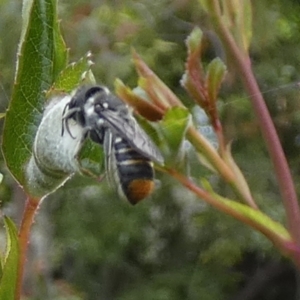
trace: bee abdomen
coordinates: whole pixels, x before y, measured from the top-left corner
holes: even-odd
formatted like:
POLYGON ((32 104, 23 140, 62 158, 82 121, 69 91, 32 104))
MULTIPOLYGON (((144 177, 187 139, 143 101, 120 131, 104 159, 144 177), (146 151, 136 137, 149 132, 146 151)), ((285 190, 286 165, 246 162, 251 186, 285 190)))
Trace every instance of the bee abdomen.
POLYGON ((155 185, 153 179, 152 180, 142 179, 137 179, 130 181, 132 182, 125 183, 122 185, 123 191, 128 200, 131 204, 135 204, 142 200, 148 196, 152 193, 155 187, 155 185))
POLYGON ((147 158, 143 156, 139 153, 133 149, 123 140, 115 143, 115 154, 117 165, 119 181, 123 192, 130 203, 135 204, 151 194, 155 187, 154 180, 154 174, 153 163, 147 158))

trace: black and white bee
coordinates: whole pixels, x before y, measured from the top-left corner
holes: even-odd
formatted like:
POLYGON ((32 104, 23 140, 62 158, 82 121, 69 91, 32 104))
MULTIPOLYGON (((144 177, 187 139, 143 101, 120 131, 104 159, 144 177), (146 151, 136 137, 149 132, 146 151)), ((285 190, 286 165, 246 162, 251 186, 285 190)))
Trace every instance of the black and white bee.
POLYGON ((154 176, 153 161, 162 164, 163 158, 158 149, 137 123, 127 106, 118 98, 114 95, 105 87, 96 85, 97 86, 83 86, 79 88, 64 109, 62 121, 63 123, 62 130, 64 135, 64 128, 72 136, 68 123, 70 119, 74 120, 84 128, 85 132, 85 137, 89 136, 96 143, 103 145, 105 154, 105 164, 108 178, 110 183, 117 188, 119 194, 127 199, 130 203, 135 204, 149 195, 155 189, 154 176))

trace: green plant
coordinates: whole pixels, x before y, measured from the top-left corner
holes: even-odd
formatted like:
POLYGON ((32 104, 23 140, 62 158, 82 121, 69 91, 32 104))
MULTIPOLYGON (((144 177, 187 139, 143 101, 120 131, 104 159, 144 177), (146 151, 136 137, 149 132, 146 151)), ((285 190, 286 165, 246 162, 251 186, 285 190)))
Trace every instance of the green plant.
MULTIPOLYGON (((142 95, 131 89, 119 80, 115 81, 116 93, 145 119, 159 123, 156 127, 146 125, 150 133, 156 136, 165 158, 165 165, 155 167, 160 171, 168 174, 209 204, 264 234, 283 254, 289 256, 298 268, 300 265, 299 249, 300 239, 300 214, 295 191, 289 169, 272 122, 263 100, 252 71, 248 51, 251 38, 251 1, 238 2, 234 1, 199 1, 206 12, 228 55, 234 58, 234 67, 239 73, 251 100, 272 159, 280 188, 288 222, 288 229, 260 211, 244 177, 231 155, 230 145, 226 142, 216 103, 221 84, 226 72, 226 67, 220 59, 214 59, 205 68, 201 60, 202 42, 202 33, 200 29, 195 28, 187 40, 188 54, 185 73, 181 82, 191 99, 205 111, 216 134, 219 146, 217 151, 206 138, 197 131, 192 122, 189 111, 180 100, 155 74, 140 57, 137 53, 133 51, 133 60, 139 76, 138 87, 143 91, 142 95), (198 183, 190 179, 187 172, 173 166, 172 162, 177 159, 184 139, 188 139, 200 157, 200 161, 210 170, 218 174, 232 189, 236 194, 236 201, 218 195, 204 178, 198 183)), ((7 166, 17 181, 24 189, 28 197, 18 238, 13 224, 6 218, 7 236, 7 250, 2 264, 1 273, 0 295, 5 299, 20 299, 22 276, 31 226, 38 207, 45 196, 59 185, 56 181, 57 173, 50 174, 51 190, 37 192, 26 177, 25 167, 33 154, 32 149, 36 133, 42 118, 42 110, 46 100, 46 94, 54 96, 62 91, 68 93, 81 83, 83 73, 86 80, 93 80, 90 70, 89 55, 85 56, 75 64, 68 65, 68 53, 58 27, 56 7, 56 0, 33 1, 24 3, 23 26, 14 87, 9 109, 6 115, 2 147, 7 166)), ((87 157, 92 165, 91 173, 95 173, 96 165, 100 158, 91 145, 79 158, 87 157)), ((64 181, 70 174, 64 174, 58 181, 64 181)))

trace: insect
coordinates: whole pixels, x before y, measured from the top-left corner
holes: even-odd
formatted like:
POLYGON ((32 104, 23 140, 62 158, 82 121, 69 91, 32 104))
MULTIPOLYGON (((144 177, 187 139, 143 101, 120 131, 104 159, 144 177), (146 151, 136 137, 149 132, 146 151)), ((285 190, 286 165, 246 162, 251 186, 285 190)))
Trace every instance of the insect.
POLYGON ((103 145, 105 154, 105 165, 109 182, 117 188, 119 194, 127 199, 130 203, 135 204, 149 195, 155 189, 153 161, 162 164, 163 160, 162 156, 157 148, 137 123, 127 106, 118 98, 109 91, 106 87, 96 85, 94 86, 83 86, 79 88, 64 109, 62 121, 62 135, 65 129, 72 136, 68 123, 69 119, 73 119, 84 128, 85 133, 85 137, 89 136, 96 143, 103 145))

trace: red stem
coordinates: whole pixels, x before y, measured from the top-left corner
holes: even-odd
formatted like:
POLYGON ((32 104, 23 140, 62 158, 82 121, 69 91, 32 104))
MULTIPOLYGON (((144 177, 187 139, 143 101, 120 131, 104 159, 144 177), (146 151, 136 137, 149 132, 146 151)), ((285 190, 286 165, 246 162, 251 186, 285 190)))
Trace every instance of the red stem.
POLYGON ((19 231, 20 254, 19 260, 18 271, 18 277, 17 281, 16 290, 15 300, 19 300, 21 296, 24 269, 26 261, 28 245, 29 245, 30 234, 30 230, 33 223, 35 214, 40 203, 39 199, 29 198, 27 198, 21 225, 19 231))
POLYGON ((213 127, 216 134, 219 146, 219 152, 221 157, 224 158, 224 155, 226 151, 226 146, 224 137, 222 124, 219 118, 218 112, 217 114, 216 112, 214 117, 213 123, 213 127))
POLYGON ((223 23, 222 20, 219 4, 217 0, 212 0, 211 4, 212 12, 211 16, 224 46, 232 57, 234 57, 233 62, 238 71, 252 102, 253 107, 258 119, 262 133, 272 160, 283 201, 287 216, 288 226, 293 237, 299 248, 300 246, 300 211, 293 181, 286 158, 283 151, 279 138, 268 110, 253 73, 249 56, 247 55, 238 47, 229 31, 223 23))

